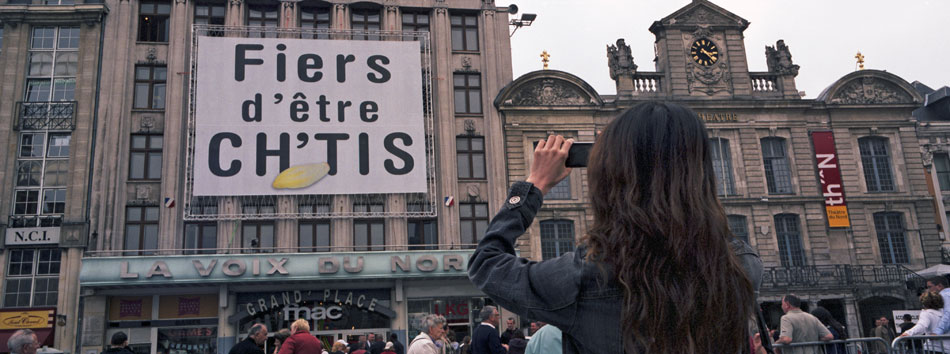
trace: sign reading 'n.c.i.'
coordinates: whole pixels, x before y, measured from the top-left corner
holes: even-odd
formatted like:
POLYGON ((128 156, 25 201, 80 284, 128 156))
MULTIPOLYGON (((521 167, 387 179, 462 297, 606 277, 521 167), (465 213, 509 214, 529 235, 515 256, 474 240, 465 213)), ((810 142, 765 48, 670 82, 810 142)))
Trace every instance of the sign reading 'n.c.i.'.
POLYGON ((412 193, 426 192, 426 162, 420 55, 417 42, 233 38, 199 37, 196 80, 195 117, 194 196, 309 194, 412 193))

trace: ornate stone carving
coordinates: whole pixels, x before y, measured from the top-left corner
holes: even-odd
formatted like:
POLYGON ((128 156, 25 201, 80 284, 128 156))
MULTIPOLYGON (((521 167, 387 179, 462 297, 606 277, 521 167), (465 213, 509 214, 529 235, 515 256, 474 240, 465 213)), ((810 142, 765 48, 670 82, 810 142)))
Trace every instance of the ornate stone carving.
POLYGON ((718 64, 708 67, 697 65, 690 60, 688 63, 687 81, 689 85, 690 92, 694 91, 699 91, 704 92, 708 95, 712 95, 720 91, 731 91, 731 79, 728 73, 728 67, 725 62, 721 61, 718 64))
POLYGON ((470 197, 475 198, 479 196, 480 194, 480 189, 478 185, 473 183, 474 184, 468 184, 467 187, 467 192, 469 196, 470 197))
POLYGON ((464 120, 464 129, 468 134, 472 135, 474 134, 476 129, 475 127, 475 123, 473 119, 468 119, 464 120))
POLYGON ((622 75, 632 75, 636 73, 637 67, 634 62, 631 53, 631 49, 629 45, 626 45, 623 38, 617 40, 616 45, 608 45, 607 50, 608 63, 611 79, 616 80, 622 75))
POLYGON ((587 105, 591 104, 590 97, 575 87, 567 85, 563 82, 551 79, 540 79, 532 82, 524 86, 513 96, 511 101, 513 105, 528 106, 556 106, 587 105))
POLYGON ((152 187, 149 185, 137 185, 135 188, 135 195, 137 200, 142 200, 140 201, 148 200, 150 197, 152 191, 152 187))
POLYGON ((396 14, 399 8, 400 7, 393 5, 387 5, 386 7, 385 5, 386 12, 389 13, 396 14))
POLYGON ((712 36, 712 32, 708 29, 708 25, 698 25, 696 30, 691 35, 695 38, 703 38, 712 36))
POLYGON ((149 132, 154 126, 155 122, 155 118, 151 116, 147 116, 143 117, 140 123, 140 131, 145 132, 149 132))
POLYGON ((296 1, 284 1, 282 0, 281 2, 283 5, 284 10, 293 10, 294 7, 296 3, 296 1))
POLYGON ((859 80, 853 80, 838 90, 832 98, 830 103, 843 104, 882 104, 905 103, 912 103, 913 99, 909 94, 892 83, 886 81, 881 79, 870 77, 865 77, 859 80))
POLYGON ((729 24, 732 22, 723 16, 704 7, 700 7, 680 17, 673 23, 677 22, 687 24, 729 24))
POLYGON ((146 59, 147 63, 151 64, 155 62, 157 58, 156 53, 156 48, 152 47, 151 47, 147 49, 147 54, 146 59))
POLYGON ((799 65, 793 64, 792 57, 788 48, 785 44, 783 40, 778 40, 775 46, 766 46, 766 54, 767 64, 769 72, 785 75, 797 76, 799 69, 799 65))
POLYGON ((472 64, 471 59, 471 58, 467 56, 463 56, 461 59, 461 64, 462 68, 466 71, 471 71, 472 64))
POLYGON ((492 9, 488 9, 490 10, 483 10, 484 15, 487 17, 492 17, 494 16, 496 11, 492 9))
POLYGON ((946 153, 950 152, 950 144, 937 142, 939 143, 928 143, 921 145, 922 158, 923 166, 928 169, 932 166, 933 162, 933 157, 935 153, 946 153))
POLYGON ((335 4, 334 7, 335 10, 338 11, 345 11, 347 7, 347 5, 345 4, 335 4))
MULTIPOLYGON (((441 15, 443 16, 447 14, 447 8, 443 7, 437 7, 435 10, 437 15, 441 15)), ((445 0, 440 0, 440 2, 443 2, 445 0)))
POLYGON ((244 0, 230 0, 229 2, 230 6, 236 7, 242 5, 243 1, 244 0))
POLYGON ((175 0, 175 3, 179 5, 187 3, 186 2, 186 0, 175 0))

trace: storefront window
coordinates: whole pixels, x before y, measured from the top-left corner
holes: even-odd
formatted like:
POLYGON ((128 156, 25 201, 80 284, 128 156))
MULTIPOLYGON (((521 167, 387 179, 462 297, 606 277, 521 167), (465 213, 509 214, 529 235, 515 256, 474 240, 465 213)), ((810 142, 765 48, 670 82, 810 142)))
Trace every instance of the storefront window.
POLYGON ((158 353, 165 354, 212 354, 217 353, 216 347, 217 341, 217 327, 193 327, 191 328, 162 328, 158 329, 158 353))
POLYGON ((240 333, 244 335, 253 324, 262 323, 268 326, 269 331, 275 332, 280 329, 290 327, 291 323, 300 318, 310 319, 311 332, 336 332, 356 330, 385 329, 391 328, 395 312, 390 308, 390 289, 341 290, 312 290, 265 293, 247 293, 237 294, 238 311, 241 317, 237 319, 240 333))

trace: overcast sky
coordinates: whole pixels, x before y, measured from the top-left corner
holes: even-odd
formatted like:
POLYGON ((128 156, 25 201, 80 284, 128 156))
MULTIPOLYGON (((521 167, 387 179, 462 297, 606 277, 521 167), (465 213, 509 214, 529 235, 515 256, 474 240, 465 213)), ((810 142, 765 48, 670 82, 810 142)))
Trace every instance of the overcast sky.
MULTIPOLYGON (((839 78, 855 70, 855 53, 860 50, 865 56, 865 68, 885 70, 912 82, 916 80, 934 88, 950 85, 950 38, 946 19, 950 11, 950 0, 713 0, 715 4, 749 21, 750 25, 744 32, 749 71, 767 71, 764 48, 782 38, 789 47, 794 63, 801 66, 796 82, 798 90, 806 92, 806 98, 813 98, 839 78)), ((521 10, 513 19, 524 13, 535 13, 539 16, 532 26, 519 29, 511 39, 514 77, 543 68, 539 56, 543 49, 551 55, 550 68, 569 72, 585 80, 601 94, 616 94, 615 82, 609 78, 605 47, 623 37, 630 46, 639 71, 655 71, 653 45, 655 38, 648 29, 652 23, 689 4, 689 0, 512 0, 521 10)), ((510 3, 496 0, 497 5, 504 6, 510 3)))

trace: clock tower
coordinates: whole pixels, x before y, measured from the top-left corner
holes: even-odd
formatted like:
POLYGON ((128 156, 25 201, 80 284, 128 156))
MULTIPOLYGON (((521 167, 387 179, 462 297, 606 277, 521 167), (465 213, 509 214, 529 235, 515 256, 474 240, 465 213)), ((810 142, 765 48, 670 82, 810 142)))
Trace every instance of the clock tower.
MULTIPOLYGON (((743 31, 750 25, 748 21, 708 1, 702 0, 694 0, 688 5, 651 25, 650 31, 655 34, 656 71, 664 75, 663 80, 667 85, 665 94, 677 99, 739 99, 752 97, 754 84, 749 72, 743 31)), ((790 82, 790 89, 794 91, 794 83, 790 82)))

